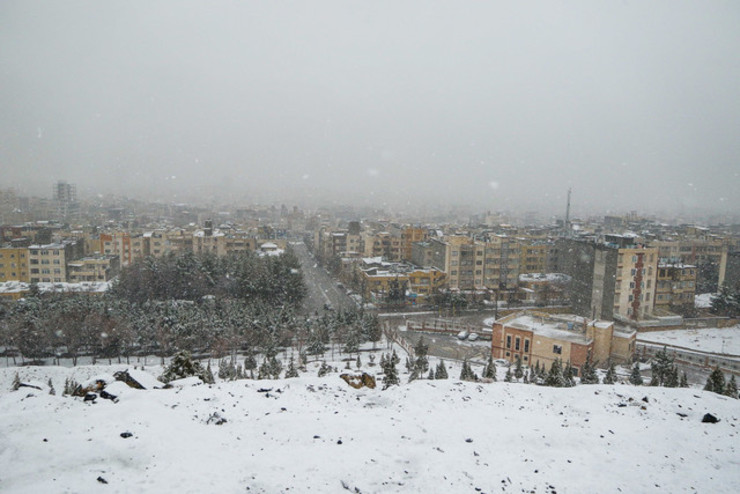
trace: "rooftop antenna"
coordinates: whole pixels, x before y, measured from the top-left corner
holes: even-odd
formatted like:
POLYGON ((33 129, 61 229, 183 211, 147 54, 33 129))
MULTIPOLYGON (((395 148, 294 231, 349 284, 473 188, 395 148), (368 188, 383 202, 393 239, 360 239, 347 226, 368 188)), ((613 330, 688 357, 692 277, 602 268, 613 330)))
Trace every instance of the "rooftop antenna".
POLYGON ((568 189, 566 211, 564 227, 565 229, 565 235, 566 237, 570 237, 571 235, 570 220, 569 221, 570 213, 571 188, 568 189))

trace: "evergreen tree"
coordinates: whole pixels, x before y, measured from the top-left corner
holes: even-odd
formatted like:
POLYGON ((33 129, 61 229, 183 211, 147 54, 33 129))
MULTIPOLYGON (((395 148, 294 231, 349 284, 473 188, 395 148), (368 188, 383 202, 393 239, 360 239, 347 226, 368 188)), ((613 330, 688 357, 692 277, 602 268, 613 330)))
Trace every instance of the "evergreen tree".
POLYGON ((279 379, 283 367, 281 361, 274 356, 271 356, 269 364, 269 368, 270 372, 269 372, 273 379, 279 379))
POLYGON ((434 380, 435 378, 435 376, 434 369, 430 368, 427 377, 428 380, 434 380))
POLYGON ((244 369, 247 370, 254 371, 257 367, 257 363, 255 358, 251 351, 250 351, 245 358, 244 363, 244 369))
POLYGON ((213 384, 212 380, 209 381, 209 377, 204 369, 199 362, 193 360, 189 351, 181 351, 176 354, 161 377, 162 381, 167 383, 173 380, 187 377, 196 376, 200 378, 204 383, 213 384))
POLYGON ((65 381, 63 393, 63 396, 68 396, 73 395, 75 391, 79 386, 79 384, 74 380, 66 377, 65 381))
POLYGON ((415 367, 419 375, 421 375, 426 372, 429 368, 428 357, 427 359, 428 351, 428 345, 425 346, 423 336, 420 337, 417 343, 414 347, 414 353, 416 356, 414 363, 414 367, 415 367))
POLYGON ((468 363, 467 359, 464 359, 462 366, 460 375, 460 379, 466 381, 476 381, 477 377, 468 363))
MULTIPOLYGON (((606 375, 604 377, 603 384, 614 384, 617 382, 617 378, 615 366, 613 362, 609 360, 609 364, 606 375)), ((598 384, 598 377, 597 382, 598 384)), ((639 368, 638 371, 639 373, 639 368)))
POLYGON ((565 378, 563 374, 562 361, 557 357, 553 362, 551 366, 550 370, 544 382, 545 385, 553 387, 563 387, 566 385, 565 378))
POLYGON ((294 364, 294 360, 292 356, 291 356, 289 361, 289 365, 287 371, 286 369, 285 378, 295 378, 299 377, 299 373, 294 364))
POLYGON ((483 378, 492 379, 490 380, 496 381, 496 366, 491 356, 489 354, 489 358, 483 374, 483 378))
POLYGON ((581 384, 599 384, 599 379, 595 367, 594 363, 592 361, 590 352, 588 352, 586 361, 582 367, 581 384))
POLYGON ((413 368, 409 375, 408 383, 409 381, 409 383, 418 379, 419 377, 418 370, 415 368, 413 368))
POLYGON ((731 374, 731 376, 725 387, 724 392, 725 395, 736 399, 738 398, 738 389, 736 379, 734 374, 731 374))
POLYGON ((565 387, 571 387, 575 386, 575 381, 574 377, 575 373, 570 361, 568 361, 563 371, 563 375, 565 383, 565 387))
POLYGON ((629 382, 635 386, 639 386, 643 384, 643 378, 640 371, 639 363, 637 361, 633 367, 629 378, 629 382))
POLYGON ((724 394, 726 385, 724 375, 719 368, 720 367, 716 367, 709 376, 705 385, 704 390, 714 392, 720 394, 724 394))
POLYGON ((356 360, 356 368, 359 369, 361 368, 362 364, 362 362, 359 354, 358 353, 356 360))
POLYGON ((405 361, 405 364, 406 370, 409 374, 412 370, 412 364, 409 358, 407 357, 405 361))
POLYGON ((435 379, 448 379, 448 373, 445 365, 443 360, 440 360, 436 368, 435 375, 435 379))
POLYGON ((383 390, 388 389, 390 386, 399 384, 399 378, 396 366, 398 358, 394 350, 391 356, 385 359, 385 364, 383 368, 384 378, 384 385, 383 390))
POLYGON ((269 379, 271 376, 271 367, 267 357, 264 357, 263 361, 258 370, 258 379, 260 380, 269 379))
POLYGON ((682 388, 687 388, 689 387, 688 382, 688 380, 686 372, 682 372, 680 381, 679 386, 682 388))
POLYGON ((17 391, 20 387, 21 383, 20 378, 18 372, 16 372, 12 383, 11 390, 13 391, 17 391))
POLYGON ((51 378, 48 379, 49 393, 51 395, 56 395, 56 392, 51 378))
POLYGON ((331 372, 332 371, 331 367, 327 365, 326 361, 322 361, 322 363, 318 371, 318 377, 322 377, 331 372))
POLYGON ((680 382, 678 370, 676 366, 671 366, 666 373, 664 381, 664 386, 674 388, 679 386, 680 382))
POLYGON ((667 348, 665 347, 660 351, 656 352, 651 365, 652 377, 650 385, 653 386, 663 386, 665 381, 672 369, 674 358, 668 355, 667 348))
POLYGON ((504 381, 508 383, 514 382, 513 381, 513 376, 511 370, 511 368, 509 367, 506 372, 504 381))
POLYGON ((524 374, 523 383, 525 384, 529 384, 530 382, 530 370, 526 370, 528 371, 524 374))
POLYGON ((516 355, 516 359, 514 374, 517 380, 521 379, 523 376, 523 370, 521 358, 519 355, 516 355))
POLYGON ((390 361, 391 361, 393 366, 398 365, 400 362, 400 358, 397 354, 395 349, 394 348, 390 357, 390 361))

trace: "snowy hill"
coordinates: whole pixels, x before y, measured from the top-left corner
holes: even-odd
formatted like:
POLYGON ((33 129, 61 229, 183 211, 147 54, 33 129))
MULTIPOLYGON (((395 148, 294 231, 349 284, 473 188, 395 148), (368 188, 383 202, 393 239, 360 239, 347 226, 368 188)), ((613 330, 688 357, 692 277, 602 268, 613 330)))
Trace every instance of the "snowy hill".
MULTIPOLYGON (((319 378, 312 372, 295 379, 268 381, 246 380, 165 390, 138 390, 118 387, 120 402, 99 399, 93 404, 24 387, 14 392, 7 391, 17 369, 0 369, 0 490, 4 493, 55 492, 228 492, 339 492, 535 492, 539 493, 652 492, 688 492, 735 493, 740 491, 739 401, 699 390, 597 385, 558 389, 521 384, 460 382, 456 380, 418 381, 386 390, 348 387, 335 373, 319 378), (700 422, 707 411, 721 419, 716 425, 700 422)), ((64 379, 73 371, 77 380, 112 372, 110 367, 78 368, 41 367, 19 369, 24 378, 45 382, 51 377, 59 395, 64 379)))

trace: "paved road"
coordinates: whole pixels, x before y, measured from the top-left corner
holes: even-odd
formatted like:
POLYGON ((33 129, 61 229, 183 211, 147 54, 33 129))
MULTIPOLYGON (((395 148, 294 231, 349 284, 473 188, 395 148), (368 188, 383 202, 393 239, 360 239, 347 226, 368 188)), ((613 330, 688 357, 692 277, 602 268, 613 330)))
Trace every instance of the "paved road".
POLYGON ((317 266, 316 260, 308 250, 304 243, 298 242, 292 246, 301 264, 301 268, 307 288, 307 296, 304 303, 305 312, 312 315, 315 311, 322 313, 326 303, 336 309, 348 309, 355 306, 354 302, 348 297, 343 289, 337 287, 336 281, 332 279, 326 271, 317 266))

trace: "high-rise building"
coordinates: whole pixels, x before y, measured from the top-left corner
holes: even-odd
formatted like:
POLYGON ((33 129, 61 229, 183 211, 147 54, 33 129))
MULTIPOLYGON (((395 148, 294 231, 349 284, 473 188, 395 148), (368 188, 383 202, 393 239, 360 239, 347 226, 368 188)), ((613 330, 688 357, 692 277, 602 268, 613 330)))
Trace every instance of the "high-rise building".
POLYGON ((79 204, 77 200, 77 196, 76 185, 68 183, 64 181, 59 181, 54 185, 53 196, 56 208, 56 212, 59 219, 68 220, 76 218, 79 213, 79 204))

